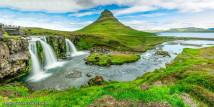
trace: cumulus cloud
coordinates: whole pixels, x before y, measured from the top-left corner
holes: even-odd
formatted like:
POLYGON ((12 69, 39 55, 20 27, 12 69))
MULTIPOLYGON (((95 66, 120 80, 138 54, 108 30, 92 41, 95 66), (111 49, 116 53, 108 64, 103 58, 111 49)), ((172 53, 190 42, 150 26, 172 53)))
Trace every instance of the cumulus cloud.
POLYGON ((28 14, 17 12, 8 11, 4 10, 0 10, 0 23, 2 23, 8 25, 12 25, 26 27, 35 27, 51 29, 57 30, 68 31, 74 31, 83 28, 83 27, 88 25, 88 24, 92 23, 91 21, 81 22, 76 21, 69 18, 67 18, 60 16, 51 16, 44 14, 38 14, 32 13, 28 14))
POLYGON ((100 11, 94 11, 92 12, 87 12, 77 13, 69 14, 69 16, 73 16, 80 17, 89 15, 100 14, 102 12, 100 11))
POLYGON ((138 15, 132 16, 134 15, 129 16, 125 16, 119 17, 117 18, 136 18, 149 17, 155 17, 167 15, 166 13, 154 13, 150 14, 146 14, 138 15))
POLYGON ((181 12, 200 12, 207 9, 214 9, 214 1, 212 0, 138 0, 128 5, 131 6, 128 8, 115 10, 116 15, 125 14, 140 12, 150 11, 160 9, 177 9, 181 12))
POLYGON ((8 7, 25 11, 43 11, 53 13, 60 13, 73 12, 77 12, 80 10, 84 10, 92 8, 98 6, 108 5, 115 4, 119 6, 126 6, 129 8, 113 10, 116 15, 132 13, 139 12, 149 11, 159 9, 177 9, 181 12, 199 12, 208 9, 214 9, 214 1, 212 0, 104 0, 54 0, 1 0, 0 5, 0 7, 8 7))
POLYGON ((210 12, 204 12, 206 13, 199 12, 201 13, 193 13, 186 15, 182 15, 182 14, 177 16, 173 16, 160 20, 150 20, 144 21, 138 20, 124 21, 120 21, 126 25, 139 30, 166 30, 172 28, 178 28, 191 27, 206 28, 210 28, 214 27, 214 23, 213 18, 214 18, 214 14, 210 14, 210 12))

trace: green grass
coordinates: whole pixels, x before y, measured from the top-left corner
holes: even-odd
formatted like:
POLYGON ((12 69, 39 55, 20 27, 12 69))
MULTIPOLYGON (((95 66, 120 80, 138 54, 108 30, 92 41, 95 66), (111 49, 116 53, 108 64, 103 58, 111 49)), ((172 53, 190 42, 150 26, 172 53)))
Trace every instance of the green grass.
POLYGON ((9 39, 13 39, 20 40, 21 38, 14 36, 9 36, 7 32, 5 32, 4 36, 3 34, 4 38, 9 39))
POLYGON ((9 92, 7 93, 12 93, 7 97, 19 97, 15 95, 14 96, 14 92, 19 93, 19 96, 24 96, 29 95, 28 89, 19 83, 17 82, 13 82, 15 83, 5 84, 0 84, 0 96, 2 96, 3 92, 5 93, 9 92))
POLYGON ((214 92, 214 75, 209 74, 210 71, 205 71, 204 68, 209 69, 214 65, 213 57, 204 57, 204 55, 210 55, 214 47, 209 48, 197 49, 185 49, 175 60, 173 64, 168 64, 166 68, 162 68, 151 73, 147 73, 141 77, 133 81, 127 82, 113 83, 103 86, 94 86, 85 88, 77 89, 73 88, 62 91, 43 90, 35 92, 29 95, 25 94, 21 97, 11 98, 0 97, 0 104, 4 102, 49 102, 50 106, 61 106, 84 107, 90 104, 94 104, 93 100, 101 98, 105 95, 110 95, 114 97, 118 100, 124 99, 126 100, 141 101, 147 103, 147 102, 162 101, 170 103, 173 106, 177 106, 181 107, 186 106, 183 101, 181 95, 182 93, 186 93, 190 95, 199 105, 207 106, 211 106, 214 104, 213 100, 214 92), (151 88, 147 90, 142 90, 139 86, 147 83, 151 84, 151 88), (162 85, 158 86, 154 85, 154 81, 161 81, 162 85), (207 62, 207 65, 202 64, 207 62))
POLYGON ((111 61, 111 65, 120 65, 126 63, 134 62, 138 60, 139 58, 140 60, 140 55, 130 54, 123 54, 119 53, 111 54, 106 54, 98 53, 94 53, 90 55, 86 60, 88 62, 90 62, 96 65, 102 66, 106 66, 108 62, 109 59, 111 61), (96 60, 96 57, 99 57, 99 61, 96 60))

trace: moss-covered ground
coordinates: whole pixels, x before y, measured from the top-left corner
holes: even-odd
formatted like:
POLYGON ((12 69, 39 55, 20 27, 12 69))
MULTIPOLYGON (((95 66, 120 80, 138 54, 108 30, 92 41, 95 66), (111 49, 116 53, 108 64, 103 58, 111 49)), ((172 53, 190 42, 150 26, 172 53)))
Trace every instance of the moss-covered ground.
POLYGON ((20 40, 21 38, 15 36, 11 36, 7 34, 9 33, 5 32, 4 36, 3 34, 4 38, 9 39, 13 39, 18 40, 16 39, 20 40))
POLYGON ((120 65, 126 63, 134 62, 138 60, 139 58, 140 60, 140 55, 130 54, 124 54, 120 53, 108 54, 96 53, 94 53, 90 55, 86 60, 86 62, 101 66, 105 66, 109 63, 111 65, 120 65))
MULTIPOLYGON (((59 107, 62 106, 79 107, 83 107, 95 103, 93 100, 101 98, 105 95, 110 95, 114 97, 118 100, 128 100, 146 102, 152 102, 161 101, 170 103, 173 106, 177 106, 181 107, 186 106, 183 100, 181 95, 185 93, 189 94, 193 98, 197 105, 206 106, 213 106, 214 104, 213 97, 214 99, 214 47, 208 47, 210 48, 194 49, 186 49, 176 58, 172 64, 166 65, 166 68, 162 68, 151 73, 147 73, 133 81, 127 82, 113 83, 103 86, 94 86, 85 88, 77 89, 73 88, 62 91, 42 90, 38 91, 28 94, 25 88, 8 88, 16 91, 20 93, 20 96, 8 95, 11 97, 1 95, 0 100, 0 105, 4 102, 48 102, 50 106, 55 106, 59 107)), ((1 94, 3 89, 8 86, 1 86, 1 94)), ((15 86, 10 86, 8 87, 17 87, 15 86)))

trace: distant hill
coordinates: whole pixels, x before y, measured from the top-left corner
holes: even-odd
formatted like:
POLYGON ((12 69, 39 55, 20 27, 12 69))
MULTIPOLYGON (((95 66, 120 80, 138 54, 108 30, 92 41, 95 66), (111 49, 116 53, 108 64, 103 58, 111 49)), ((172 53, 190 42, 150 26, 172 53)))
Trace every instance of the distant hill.
POLYGON ((174 28, 164 31, 167 32, 212 32, 212 30, 208 29, 200 28, 192 27, 188 27, 186 28, 174 28))
POLYGON ((84 28, 77 31, 76 32, 94 33, 99 33, 114 34, 131 35, 151 35, 151 33, 148 33, 136 30, 128 26, 126 26, 120 22, 115 18, 111 11, 107 10, 106 10, 102 12, 100 16, 96 21, 89 25, 85 27, 84 28))
POLYGON ((214 31, 214 28, 209 28, 208 30, 214 31))

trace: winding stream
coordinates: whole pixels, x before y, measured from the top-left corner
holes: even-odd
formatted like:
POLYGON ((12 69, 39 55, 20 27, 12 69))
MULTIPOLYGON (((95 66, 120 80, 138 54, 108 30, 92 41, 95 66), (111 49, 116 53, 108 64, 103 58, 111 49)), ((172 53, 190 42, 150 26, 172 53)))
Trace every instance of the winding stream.
POLYGON ((166 63, 170 63, 178 54, 182 52, 183 48, 198 48, 214 46, 214 41, 204 40, 186 40, 188 41, 181 40, 177 40, 179 41, 174 41, 166 42, 156 46, 156 49, 150 50, 146 52, 141 54, 141 59, 136 62, 122 65, 114 65, 110 67, 106 67, 92 66, 86 65, 84 59, 90 54, 86 51, 83 53, 86 53, 79 56, 72 57, 65 60, 60 59, 62 60, 60 61, 66 63, 62 66, 60 66, 46 70, 45 72, 48 73, 52 74, 51 76, 45 79, 35 82, 26 80, 26 85, 31 89, 34 91, 39 90, 47 89, 60 90, 64 90, 73 87, 79 88, 82 84, 87 84, 87 83, 89 79, 94 77, 97 75, 102 75, 106 81, 130 81, 134 80, 138 77, 141 76, 147 72, 152 72, 156 69, 158 69, 165 66, 166 63), (158 50, 168 51, 171 56, 172 57, 166 57, 159 55, 154 54, 158 50), (87 73, 91 73, 92 75, 91 77, 87 77, 87 73))

